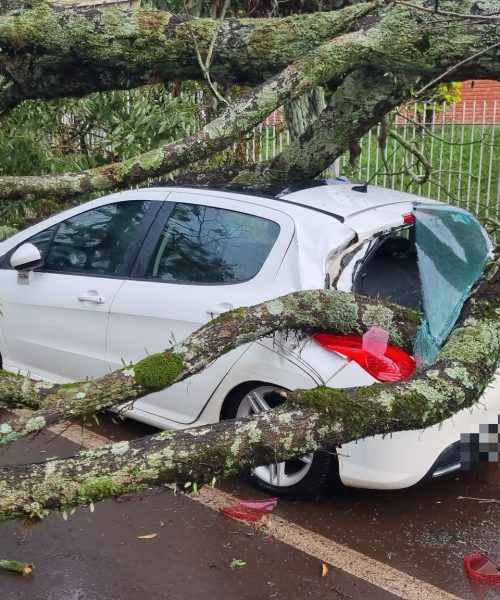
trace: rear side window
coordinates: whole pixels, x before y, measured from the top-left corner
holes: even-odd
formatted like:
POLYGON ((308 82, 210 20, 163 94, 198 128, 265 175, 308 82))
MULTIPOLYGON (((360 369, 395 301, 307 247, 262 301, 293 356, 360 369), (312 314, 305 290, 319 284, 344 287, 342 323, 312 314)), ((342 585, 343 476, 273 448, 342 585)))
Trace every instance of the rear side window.
POLYGON ((242 282, 252 278, 259 272, 271 250, 280 232, 280 226, 273 221, 253 215, 214 207, 190 204, 176 204, 166 224, 145 276, 149 279, 171 282, 209 284, 228 284, 242 282))
POLYGON ((382 298, 406 307, 419 310, 422 306, 422 293, 413 228, 399 231, 383 238, 374 248, 362 265, 354 281, 353 292, 374 298, 382 298))

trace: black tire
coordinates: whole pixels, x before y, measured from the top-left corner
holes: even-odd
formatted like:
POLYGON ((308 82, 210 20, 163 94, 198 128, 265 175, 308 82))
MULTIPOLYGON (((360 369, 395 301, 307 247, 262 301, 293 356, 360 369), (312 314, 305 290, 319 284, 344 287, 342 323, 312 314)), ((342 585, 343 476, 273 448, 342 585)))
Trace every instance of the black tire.
MULTIPOLYGON (((284 499, 316 500, 320 498, 325 490, 335 481, 335 472, 337 468, 336 457, 329 452, 319 451, 300 459, 295 459, 274 465, 258 467, 249 471, 242 469, 242 473, 250 479, 254 485, 269 494, 284 499), (270 481, 279 479, 282 472, 280 485, 274 484, 270 481), (310 460, 309 464, 304 463, 306 459, 310 460)), ((251 402, 249 394, 258 394, 262 396, 269 408, 274 408, 283 402, 283 398, 279 393, 284 388, 259 382, 251 382, 235 389, 227 398, 222 411, 222 419, 229 419, 239 417, 258 412, 250 407, 251 402)))

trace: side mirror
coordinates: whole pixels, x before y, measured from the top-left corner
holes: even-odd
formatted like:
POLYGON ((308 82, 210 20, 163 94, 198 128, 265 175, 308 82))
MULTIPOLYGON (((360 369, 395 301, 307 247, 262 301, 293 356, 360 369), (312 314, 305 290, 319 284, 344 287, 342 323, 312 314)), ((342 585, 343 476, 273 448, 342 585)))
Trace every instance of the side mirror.
POLYGON ((42 265, 43 263, 41 254, 38 248, 34 245, 30 243, 27 243, 20 246, 11 256, 10 263, 13 268, 19 272, 26 271, 30 271, 42 265))

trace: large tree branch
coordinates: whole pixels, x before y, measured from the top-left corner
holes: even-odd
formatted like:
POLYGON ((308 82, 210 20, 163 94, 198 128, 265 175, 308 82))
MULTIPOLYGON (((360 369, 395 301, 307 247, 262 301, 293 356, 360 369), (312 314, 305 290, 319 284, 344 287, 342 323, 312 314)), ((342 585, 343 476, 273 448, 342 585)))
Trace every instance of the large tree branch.
POLYGON ((398 106, 407 96, 411 81, 402 76, 396 82, 377 69, 359 69, 346 77, 332 95, 328 105, 318 117, 298 138, 294 140, 275 158, 255 164, 245 164, 226 166, 214 169, 194 170, 174 177, 172 183, 176 185, 197 185, 216 186, 229 182, 244 186, 249 184, 253 186, 274 181, 297 181, 316 177, 331 166, 334 161, 345 153, 353 139, 359 139, 381 120, 389 111, 398 106))
POLYGON ((346 389, 321 388, 288 392, 288 402, 281 409, 241 419, 175 432, 168 431, 132 442, 121 442, 92 451, 82 452, 69 459, 56 459, 33 465, 12 466, 0 469, 0 519, 43 516, 49 510, 87 503, 168 482, 194 482, 203 483, 232 472, 240 465, 268 464, 323 448, 328 449, 362 437, 430 426, 475 403, 494 376, 500 361, 499 277, 496 263, 492 276, 477 289, 495 296, 494 304, 475 301, 472 314, 453 332, 431 368, 401 383, 346 389))
MULTIPOLYGON (((274 181, 296 181, 315 177, 330 167, 335 160, 344 154, 352 139, 359 139, 381 120, 390 110, 399 105, 408 95, 410 81, 401 76, 397 82, 383 74, 379 69, 359 69, 347 76, 333 94, 328 105, 315 121, 277 157, 268 161, 242 168, 239 173, 230 179, 235 183, 241 184, 274 181)), ((215 175, 208 171, 205 176, 209 178, 215 175)))
MULTIPOLYGON (((203 57, 207 54, 219 23, 212 19, 192 19, 184 15, 147 11, 128 12, 115 8, 95 8, 82 10, 56 11, 43 2, 39 7, 18 14, 0 17, 0 72, 17 87, 0 95, 0 109, 8 109, 24 98, 54 98, 64 96, 80 96, 96 91, 137 87, 151 82, 204 79, 191 36, 192 31, 203 57)), ((421 41, 412 60, 402 59, 399 66, 425 70, 427 50, 432 57, 439 52, 442 70, 477 52, 477 41, 484 35, 491 37, 490 45, 496 41, 488 33, 489 23, 460 21, 451 25, 433 13, 422 13, 422 18, 416 19, 410 7, 391 7, 388 1, 376 0, 371 2, 360 3, 335 11, 273 19, 228 19, 221 23, 210 73, 211 80, 227 83, 256 84, 273 76, 327 40, 352 30, 356 25, 366 30, 376 27, 382 18, 394 15, 397 26, 391 32, 392 37, 386 45, 386 53, 392 51, 397 62, 401 43, 418 35, 421 41), (456 39, 454 46, 447 43, 447 39, 456 39), (446 29, 456 29, 451 36, 446 29)), ((498 71, 497 58, 474 61, 475 77, 493 77, 498 71)), ((464 16, 471 12, 478 17, 488 12, 470 0, 465 2, 452 2, 464 16)), ((489 44, 480 44, 479 50, 489 44)))
POLYGON ((419 319, 418 314, 408 309, 343 292, 324 290, 314 290, 305 292, 297 292, 249 308, 230 311, 210 322, 171 349, 161 353, 151 355, 141 361, 96 380, 67 385, 52 385, 0 372, 0 402, 37 408, 35 412, 0 425, 0 444, 7 444, 19 438, 66 419, 89 416, 102 409, 115 407, 125 402, 131 402, 151 392, 160 390, 203 370, 207 364, 236 347, 256 340, 281 330, 301 330, 314 328, 329 329, 339 333, 362 333, 375 324, 389 330, 391 341, 410 351, 419 319))
MULTIPOLYGON (((463 21, 453 24, 453 35, 443 36, 438 26, 428 16, 428 22, 422 23, 408 17, 408 9, 401 7, 388 11, 376 26, 369 28, 368 33, 358 32, 338 37, 331 43, 324 44, 253 92, 246 98, 224 112, 221 116, 194 135, 127 161, 78 173, 33 177, 0 177, 0 191, 4 199, 15 199, 30 193, 33 197, 68 198, 86 192, 124 187, 185 167, 226 147, 282 103, 309 90, 316 84, 328 82, 335 87, 345 78, 343 83, 334 94, 331 105, 315 123, 279 157, 267 164, 256 167, 258 180, 298 178, 315 175, 344 151, 350 140, 363 134, 389 109, 411 94, 411 84, 419 77, 425 81, 435 76, 444 67, 478 46, 477 35, 481 32, 480 46, 488 48, 496 33, 487 27, 478 29, 463 21), (359 75, 348 76, 356 68, 359 75), (372 87, 378 92, 372 95, 372 87)), ((475 69, 498 73, 498 56, 489 52, 483 54, 475 61, 464 62, 459 75, 466 76, 473 62, 475 69)), ((462 10, 470 10, 468 3, 463 3, 462 10)), ((239 179, 244 182, 248 177, 244 174, 239 179)), ((14 85, 11 92, 18 93, 14 85)))
POLYGON ((64 200, 88 192, 109 190, 119 186, 132 185, 165 174, 224 149, 260 122, 287 99, 303 94, 318 85, 349 71, 369 50, 370 38, 362 33, 354 33, 345 35, 338 43, 327 43, 320 46, 302 60, 288 67, 281 73, 255 89, 242 100, 230 106, 216 119, 191 136, 125 161, 76 173, 40 176, 10 176, 0 177, 0 193, 3 200, 18 199, 28 195, 40 198, 59 198, 64 200))
POLYGON ((46 5, 15 15, 0 17, 0 73, 15 85, 15 93, 6 91, 0 98, 0 110, 10 108, 23 99, 48 99, 70 96, 80 96, 96 91, 135 88, 149 83, 193 79, 204 80, 191 35, 195 37, 197 46, 204 57, 209 51, 214 35, 218 30, 210 72, 211 80, 225 83, 256 84, 272 77, 326 41, 348 31, 358 19, 375 10, 381 0, 374 0, 336 11, 276 19, 227 19, 222 22, 212 19, 193 19, 185 15, 174 15, 166 12, 140 11, 129 12, 121 9, 104 7, 64 11, 57 11, 46 5))

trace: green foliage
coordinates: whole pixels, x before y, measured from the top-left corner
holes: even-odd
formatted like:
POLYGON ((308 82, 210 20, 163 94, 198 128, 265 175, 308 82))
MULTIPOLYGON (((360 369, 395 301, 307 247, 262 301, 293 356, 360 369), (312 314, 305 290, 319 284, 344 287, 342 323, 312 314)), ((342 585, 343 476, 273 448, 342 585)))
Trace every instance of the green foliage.
MULTIPOLYGON (((3 119, 0 129, 0 175, 34 175, 78 171, 126 159, 184 137, 186 132, 195 129, 199 112, 202 108, 198 102, 198 84, 186 84, 178 85, 151 85, 137 90, 96 93, 82 99, 67 99, 53 102, 35 101, 24 102, 3 119)), ((50 202, 26 198, 24 202, 5 205, 0 202, 0 217, 2 224, 17 226, 45 217, 61 207, 50 202)))

